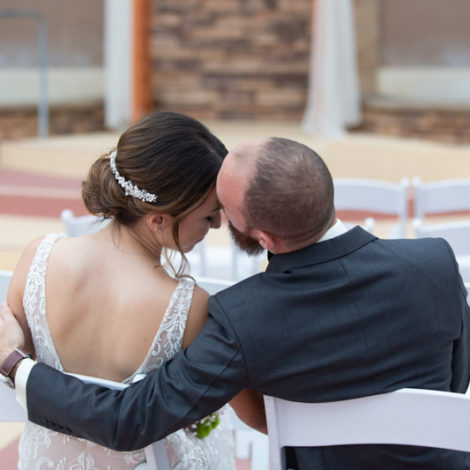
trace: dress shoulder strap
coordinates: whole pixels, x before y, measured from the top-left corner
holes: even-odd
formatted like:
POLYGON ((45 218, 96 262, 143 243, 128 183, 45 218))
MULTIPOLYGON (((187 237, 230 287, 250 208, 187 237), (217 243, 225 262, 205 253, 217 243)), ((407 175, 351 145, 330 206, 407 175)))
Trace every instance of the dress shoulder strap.
POLYGON ((23 303, 26 319, 32 335, 36 356, 39 362, 43 362, 59 370, 63 370, 60 360, 55 350, 50 333, 47 320, 46 307, 46 280, 47 268, 49 256, 56 241, 66 235, 61 234, 50 233, 43 239, 38 248, 34 257, 27 275, 23 297, 23 303))
POLYGON ((161 324, 155 336, 154 340, 144 361, 137 371, 127 381, 131 380, 136 374, 145 374, 159 367, 181 350, 184 333, 193 296, 195 281, 191 278, 180 278, 167 308, 161 324))

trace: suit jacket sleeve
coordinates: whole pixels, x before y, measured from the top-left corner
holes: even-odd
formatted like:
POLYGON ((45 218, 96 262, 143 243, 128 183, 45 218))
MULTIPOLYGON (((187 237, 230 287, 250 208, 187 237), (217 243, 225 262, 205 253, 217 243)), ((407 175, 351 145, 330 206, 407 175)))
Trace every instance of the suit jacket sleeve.
POLYGON ((188 349, 182 351, 160 368, 152 372, 143 380, 121 391, 116 391, 94 385, 86 384, 75 378, 61 373, 43 364, 34 366, 29 377, 26 390, 29 419, 37 424, 78 437, 82 437, 116 450, 133 450, 142 448, 176 430, 204 417, 218 409, 246 386, 247 378, 246 369, 242 351, 228 319, 213 297, 209 303, 212 313, 198 336, 188 349))

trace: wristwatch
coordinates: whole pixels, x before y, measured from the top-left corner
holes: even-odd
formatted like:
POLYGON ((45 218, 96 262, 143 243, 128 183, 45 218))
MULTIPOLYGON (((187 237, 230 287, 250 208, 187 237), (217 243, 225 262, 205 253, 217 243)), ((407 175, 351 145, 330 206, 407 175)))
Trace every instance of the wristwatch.
POLYGON ((12 388, 16 388, 13 379, 10 374, 18 363, 22 360, 26 358, 32 358, 31 354, 26 353, 17 348, 10 353, 0 367, 0 381, 1 381, 12 388))

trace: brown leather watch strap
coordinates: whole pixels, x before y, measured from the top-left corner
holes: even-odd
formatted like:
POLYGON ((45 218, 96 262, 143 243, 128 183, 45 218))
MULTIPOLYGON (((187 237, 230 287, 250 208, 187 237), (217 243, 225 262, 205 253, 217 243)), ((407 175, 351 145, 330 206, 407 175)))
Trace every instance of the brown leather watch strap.
POLYGON ((26 358, 31 358, 31 355, 24 352, 19 349, 15 349, 9 354, 0 367, 0 373, 7 378, 11 378, 10 375, 12 371, 18 362, 26 358))

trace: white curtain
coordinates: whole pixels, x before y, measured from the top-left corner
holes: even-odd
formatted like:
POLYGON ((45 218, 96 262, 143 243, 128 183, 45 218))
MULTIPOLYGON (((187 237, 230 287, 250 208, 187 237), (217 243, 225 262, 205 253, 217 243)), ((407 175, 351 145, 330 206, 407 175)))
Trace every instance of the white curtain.
POLYGON ((358 124, 360 120, 360 95, 358 82, 353 8, 350 0, 315 0, 309 80, 309 94, 302 126, 307 133, 314 135, 333 137, 345 135, 346 126, 358 124))
POLYGON ((105 124, 107 128, 121 131, 128 127, 131 121, 132 107, 132 89, 133 85, 132 78, 133 62, 132 23, 133 19, 132 0, 106 0, 104 4, 105 11, 104 20, 104 51, 105 73, 105 124))

